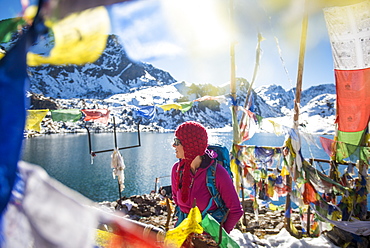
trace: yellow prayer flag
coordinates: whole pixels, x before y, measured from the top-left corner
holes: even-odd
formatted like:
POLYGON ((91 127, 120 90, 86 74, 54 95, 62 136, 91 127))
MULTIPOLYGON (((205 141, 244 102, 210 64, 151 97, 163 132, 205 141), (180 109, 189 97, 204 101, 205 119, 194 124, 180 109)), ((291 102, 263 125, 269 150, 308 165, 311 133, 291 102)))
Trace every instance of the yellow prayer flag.
POLYGON ((182 106, 180 104, 176 103, 172 103, 172 104, 159 105, 157 106, 161 108, 165 111, 168 111, 172 109, 176 109, 178 110, 182 109, 182 106))
POLYGON ((286 166, 283 166, 283 167, 280 174, 282 175, 280 176, 286 176, 290 174, 289 171, 286 166))
POLYGON ((54 34, 55 40, 54 48, 51 49, 49 56, 42 56, 38 54, 28 53, 27 58, 27 64, 30 66, 39 66, 43 64, 63 65, 70 64, 74 64, 81 65, 87 63, 93 63, 98 59, 106 47, 107 40, 110 29, 110 21, 107 9, 103 6, 86 10, 82 12, 72 14, 58 22, 50 25, 54 34))
POLYGON ((277 206, 271 203, 269 205, 269 209, 273 211, 275 211, 279 208, 277 206))
POLYGON ((42 109, 44 110, 28 110, 27 113, 27 117, 25 129, 28 130, 34 130, 38 132, 42 131, 41 130, 41 122, 48 112, 50 110, 46 109, 42 109))
POLYGON ((230 164, 230 168, 232 173, 234 177, 234 186, 237 192, 239 192, 239 188, 241 181, 241 174, 240 176, 238 170, 239 166, 236 164, 235 159, 231 159, 230 164))
POLYGON ((279 136, 282 135, 282 126, 279 124, 271 120, 268 121, 273 125, 274 131, 275 134, 279 136))
POLYGON ((196 233, 200 234, 203 233, 203 229, 201 225, 199 224, 202 220, 202 217, 200 211, 198 207, 195 207, 190 210, 188 217, 181 222, 179 226, 178 226, 174 229, 167 231, 165 239, 165 243, 166 247, 169 247, 180 248, 183 243, 186 239, 188 235, 192 233, 196 233))

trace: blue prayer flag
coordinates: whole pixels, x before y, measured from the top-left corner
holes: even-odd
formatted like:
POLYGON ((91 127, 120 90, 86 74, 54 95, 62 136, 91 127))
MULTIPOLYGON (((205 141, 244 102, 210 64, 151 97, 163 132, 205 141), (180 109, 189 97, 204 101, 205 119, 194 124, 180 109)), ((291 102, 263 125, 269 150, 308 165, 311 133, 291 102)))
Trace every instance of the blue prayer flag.
POLYGON ((135 110, 138 116, 144 117, 145 118, 150 119, 154 118, 155 114, 155 106, 143 106, 139 108, 140 109, 135 110))

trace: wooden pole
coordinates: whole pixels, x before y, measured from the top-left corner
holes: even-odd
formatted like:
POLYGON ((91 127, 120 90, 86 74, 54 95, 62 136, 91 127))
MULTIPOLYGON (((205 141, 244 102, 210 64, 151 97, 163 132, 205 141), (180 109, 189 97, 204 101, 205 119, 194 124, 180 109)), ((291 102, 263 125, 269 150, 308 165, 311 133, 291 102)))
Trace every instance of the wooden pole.
MULTIPOLYGON (((303 76, 304 60, 306 45, 307 31, 308 25, 308 21, 307 4, 308 0, 305 1, 304 15, 302 23, 302 28, 300 44, 300 48, 298 68, 295 99, 294 106, 294 111, 293 128, 298 131, 299 108, 300 101, 302 88, 302 80, 303 76)), ((291 202, 290 193, 288 193, 286 199, 286 204, 285 208, 286 212, 285 221, 285 226, 288 232, 292 234, 290 226, 291 226, 291 219, 290 215, 291 207, 291 202)), ((287 175, 287 185, 290 190, 292 186, 292 175, 287 175)), ((296 156, 300 156, 299 155, 296 150, 296 156)), ((295 173, 295 170, 290 172, 295 173)), ((299 134, 298 135, 299 138, 299 134)))
MULTIPOLYGON (((236 91, 237 93, 236 87, 235 56, 235 37, 232 24, 234 19, 234 1, 230 0, 230 7, 229 5, 230 13, 230 30, 231 34, 230 49, 230 94, 232 99, 233 105, 232 107, 233 115, 237 116, 237 107, 236 103, 237 97, 236 91)), ((241 182, 240 188, 241 186, 242 201, 243 211, 244 209, 245 203, 244 188, 242 176, 242 172, 241 168, 238 168, 238 173, 240 174, 241 182)), ((234 132, 233 137, 233 145, 232 150, 234 149, 234 145, 236 142, 235 138, 236 134, 234 132)), ((244 210, 243 212, 243 222, 245 225, 246 221, 246 215, 244 210)), ((232 121, 233 129, 234 130, 235 130, 234 126, 239 124, 237 122, 235 123, 233 117, 233 123, 232 121)))

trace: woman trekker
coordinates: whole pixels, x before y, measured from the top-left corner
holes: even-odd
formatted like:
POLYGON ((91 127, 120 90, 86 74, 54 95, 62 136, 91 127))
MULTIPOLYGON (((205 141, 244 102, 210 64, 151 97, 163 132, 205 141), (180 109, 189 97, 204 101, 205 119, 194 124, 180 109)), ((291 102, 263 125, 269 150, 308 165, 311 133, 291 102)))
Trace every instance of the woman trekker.
MULTIPOLYGON (((217 163, 215 159, 218 155, 214 152, 207 149, 208 145, 208 137, 206 129, 200 123, 192 121, 188 121, 181 124, 175 131, 175 137, 173 145, 177 158, 180 160, 174 164, 172 170, 171 178, 173 198, 176 205, 178 219, 175 226, 179 225, 186 217, 193 205, 194 199, 203 217, 208 213, 215 217, 220 211, 212 197, 206 184, 207 176, 207 170, 212 166, 216 166, 215 179, 215 185, 226 207, 229 211, 227 218, 223 225, 224 230, 229 233, 236 225, 243 213, 239 198, 235 189, 231 178, 226 170, 222 165, 217 163)), ((222 219, 214 218, 220 223, 222 219)))

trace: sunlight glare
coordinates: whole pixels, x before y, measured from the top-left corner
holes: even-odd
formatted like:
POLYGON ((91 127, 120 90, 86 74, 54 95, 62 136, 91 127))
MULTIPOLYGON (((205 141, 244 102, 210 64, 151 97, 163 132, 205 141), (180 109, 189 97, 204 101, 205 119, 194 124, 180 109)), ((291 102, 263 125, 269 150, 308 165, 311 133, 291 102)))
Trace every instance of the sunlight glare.
POLYGON ((196 0, 163 0, 163 4, 165 11, 168 15, 171 25, 179 38, 180 38, 190 51, 194 53, 198 53, 215 52, 228 46, 230 39, 229 17, 228 16, 229 12, 228 7, 225 1, 215 0, 204 0, 200 1, 196 0))

